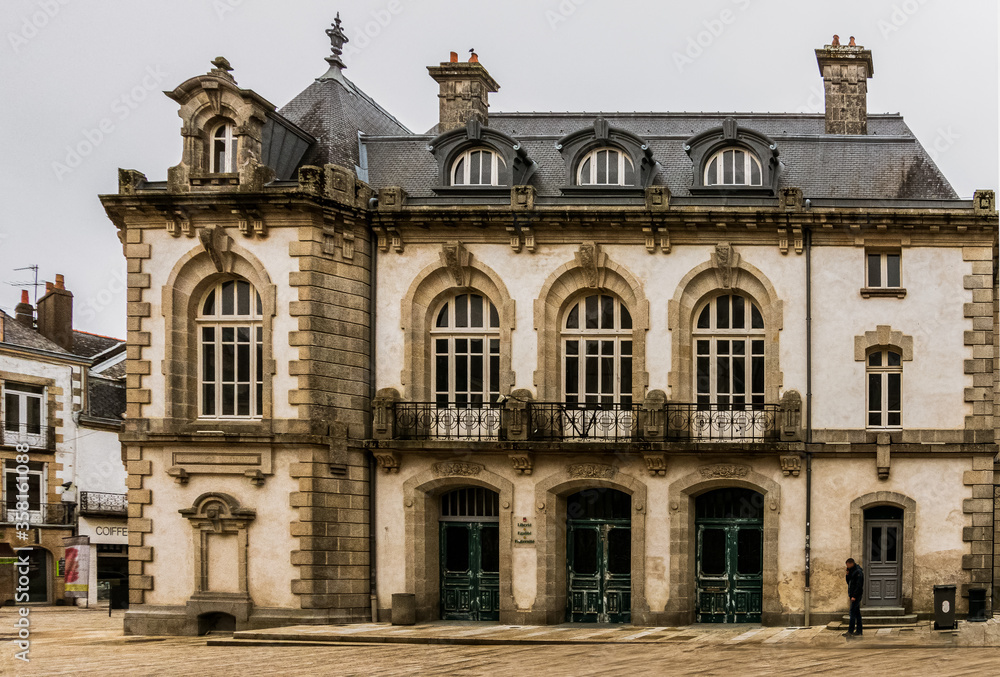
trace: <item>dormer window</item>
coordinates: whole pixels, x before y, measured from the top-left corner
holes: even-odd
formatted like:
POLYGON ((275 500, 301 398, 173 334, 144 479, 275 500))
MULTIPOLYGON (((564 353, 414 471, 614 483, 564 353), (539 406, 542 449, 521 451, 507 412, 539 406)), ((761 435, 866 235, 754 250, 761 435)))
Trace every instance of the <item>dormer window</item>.
POLYGON ((626 186, 635 185, 635 171, 633 162, 626 154, 614 148, 599 148, 588 153, 581 162, 577 174, 577 185, 626 186))
POLYGON ((227 121, 218 126, 212 136, 211 173, 233 173, 237 172, 238 139, 235 134, 235 125, 227 121))
POLYGON ((762 186, 762 174, 760 162, 754 154, 743 149, 737 148, 727 148, 714 153, 707 165, 704 177, 704 186, 711 186, 722 185, 729 186, 762 186))
POLYGON ((452 185, 485 186, 494 186, 499 185, 499 170, 505 168, 506 164, 501 156, 489 149, 475 148, 461 153, 454 163, 452 173, 452 185))

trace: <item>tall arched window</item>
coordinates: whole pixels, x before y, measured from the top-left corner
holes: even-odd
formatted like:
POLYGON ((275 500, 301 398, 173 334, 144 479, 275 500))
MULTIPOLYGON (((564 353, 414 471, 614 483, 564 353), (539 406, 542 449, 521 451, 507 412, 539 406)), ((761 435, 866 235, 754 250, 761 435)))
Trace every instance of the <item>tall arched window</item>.
POLYGON ((762 186, 762 175, 760 163, 755 154, 740 148, 727 148, 717 152, 711 157, 706 166, 704 181, 704 185, 708 186, 719 185, 731 185, 762 186))
POLYGON ((483 148, 476 148, 464 152, 455 160, 452 172, 452 185, 467 185, 494 186, 499 185, 499 171, 506 166, 502 157, 497 153, 491 150, 483 148))
POLYGON ((199 338, 199 411, 202 418, 255 418, 263 416, 263 334, 261 297, 249 282, 239 279, 230 279, 219 282, 208 291, 199 307, 197 319, 199 338))
POLYGON ((482 295, 462 293, 445 302, 438 311, 431 333, 433 344, 432 381, 434 385, 435 401, 438 407, 464 407, 496 402, 500 391, 500 355, 499 316, 495 305, 482 295))
POLYGON ((597 185, 620 186, 635 185, 635 172, 633 162, 626 154, 615 148, 599 148, 588 153, 580 163, 577 173, 577 185, 597 185))
POLYGON ((212 150, 210 171, 214 173, 232 173, 237 172, 238 139, 235 133, 235 125, 227 121, 220 124, 213 133, 211 143, 212 150))
POLYGON ((698 314, 692 333, 695 346, 695 392, 699 409, 708 409, 715 405, 719 411, 745 409, 748 405, 763 406, 765 394, 764 345, 764 320, 759 308, 750 298, 739 294, 726 294, 717 296, 706 302, 698 314))
POLYGON ((570 306, 565 316, 562 333, 563 361, 563 386, 566 405, 590 405, 595 409, 599 405, 621 404, 623 409, 632 405, 632 318, 627 308, 617 298, 604 294, 593 294, 580 299, 570 306))
POLYGON ((877 347, 870 350, 867 357, 867 428, 899 428, 901 424, 901 378, 902 374, 901 353, 894 348, 877 347))

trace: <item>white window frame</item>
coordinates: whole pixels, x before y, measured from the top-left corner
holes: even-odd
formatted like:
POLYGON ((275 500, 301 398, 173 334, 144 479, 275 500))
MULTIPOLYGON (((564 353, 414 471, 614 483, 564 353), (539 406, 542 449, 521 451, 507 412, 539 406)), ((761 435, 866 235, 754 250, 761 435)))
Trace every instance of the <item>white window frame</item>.
POLYGON ((565 310, 561 323, 561 368, 563 401, 568 406, 577 405, 594 407, 605 404, 631 403, 633 394, 631 389, 622 391, 623 359, 632 360, 628 373, 631 378, 635 359, 633 343, 628 354, 624 356, 622 343, 633 341, 633 328, 622 328, 622 310, 634 321, 625 304, 617 296, 601 292, 580 297, 565 310), (588 392, 586 382, 587 376, 586 341, 598 341, 598 357, 612 357, 613 393, 601 393, 602 368, 600 358, 597 362, 598 392, 588 392), (586 328, 586 305, 589 298, 597 298, 598 323, 600 324, 602 297, 611 299, 613 303, 613 328, 586 328), (575 341, 578 347, 577 358, 577 393, 568 393, 568 344, 575 341), (567 327, 573 309, 577 309, 578 327, 572 328, 567 327), (613 355, 603 355, 603 341, 613 341, 613 355), (577 402, 572 403, 568 400, 575 397, 577 402))
MULTIPOLYGON (((30 477, 37 477, 39 489, 38 496, 38 510, 31 510, 29 502, 28 519, 29 524, 42 524, 44 520, 44 512, 43 505, 48 505, 47 463, 43 461, 35 461, 31 463, 41 463, 41 469, 30 469, 26 473, 31 483, 30 477)), ((8 476, 12 474, 16 485, 18 473, 16 469, 17 463, 12 459, 1 460, 3 477, 2 491, 3 495, 2 503, 0 503, 5 521, 15 521, 7 520, 8 512, 16 512, 17 495, 10 497, 7 490, 8 484, 8 476)))
POLYGON ((263 413, 264 388, 267 381, 264 377, 262 360, 264 341, 262 302, 259 292, 250 282, 240 278, 226 278, 218 281, 202 295, 197 308, 196 324, 198 351, 197 369, 198 373, 198 420, 261 420, 263 413), (223 385, 239 386, 236 352, 236 338, 240 328, 248 328, 250 336, 249 347, 249 414, 238 414, 240 403, 238 393, 234 395, 234 414, 223 414, 223 385), (234 300, 233 314, 222 315, 222 291, 225 284, 231 283, 248 283, 250 291, 250 314, 238 314, 238 301, 235 284, 233 288, 234 300), (233 329, 234 341, 234 380, 223 383, 223 329, 233 329), (204 329, 213 329, 214 367, 214 382, 205 381, 205 350, 204 329), (214 412, 205 413, 205 385, 214 385, 214 412), (209 295, 215 293, 213 314, 207 316, 203 311, 209 295))
POLYGON ((903 393, 902 372, 902 351, 892 346, 880 346, 871 349, 866 353, 865 388, 866 413, 865 415, 866 429, 873 430, 898 430, 902 428, 903 393), (899 383, 899 409, 889 410, 889 389, 890 375, 898 375, 899 383), (871 383, 873 375, 879 378, 880 401, 878 409, 874 409, 871 400, 871 383), (881 354, 880 365, 871 365, 871 357, 876 354, 881 354), (898 365, 889 365, 889 353, 896 354, 898 365), (880 423, 876 424, 871 423, 871 414, 878 414, 880 423), (893 414, 898 415, 899 419, 898 423, 889 423, 889 417, 893 414))
MULTIPOLYGON (((456 157, 452 165, 451 176, 451 183, 455 186, 499 186, 499 170, 507 167, 504 159, 495 150, 485 147, 475 147, 467 150, 456 157), (490 155, 491 181, 488 183, 483 182, 475 183, 470 183, 472 164, 472 155, 477 152, 490 155), (459 181, 458 173, 461 168, 463 175, 459 181)), ((480 158, 480 169, 481 171, 483 158, 480 158)), ((480 179, 483 173, 480 171, 480 179)))
POLYGON ((864 259, 864 287, 872 289, 902 289, 902 258, 900 250, 878 250, 866 249, 864 259), (889 268, 888 264, 889 256, 894 256, 898 258, 898 279, 899 284, 893 285, 888 284, 889 280, 888 278, 889 268), (872 285, 870 275, 872 264, 871 257, 879 257, 879 275, 878 284, 872 285))
POLYGON ((31 448, 42 449, 46 447, 48 427, 47 406, 47 387, 7 380, 3 382, 0 391, 3 415, 0 419, 0 430, 4 444, 13 445, 20 443, 28 444, 31 448), (38 399, 40 415, 39 434, 30 434, 27 430, 27 401, 29 399, 38 399), (7 394, 17 395, 19 400, 18 408, 19 414, 18 428, 17 432, 7 430, 7 394), (42 388, 42 393, 34 393, 19 389, 18 385, 33 388, 42 388))
MULTIPOLYGON (((483 343, 483 365, 482 392, 472 393, 471 388, 471 370, 467 374, 467 389, 461 393, 468 398, 468 407, 480 407, 497 402, 500 394, 500 382, 493 383, 491 377, 491 361, 495 355, 498 362, 501 348, 500 343, 499 314, 495 305, 485 294, 474 292, 462 292, 451 296, 437 307, 430 332, 431 362, 431 387, 435 403, 439 408, 456 407, 459 392, 456 386, 456 339, 472 340, 481 339, 483 343), (467 324, 471 325, 471 296, 481 297, 483 305, 483 326, 456 327, 456 308, 459 298, 464 298, 465 303, 470 305, 470 312, 467 316, 467 324), (448 392, 438 391, 437 340, 446 340, 448 368, 447 376, 448 392), (438 327, 438 319, 442 312, 447 312, 447 327, 438 327), (447 406, 438 404, 441 395, 446 395, 447 406), (491 341, 497 341, 497 352, 491 352, 491 341), (482 403, 471 401, 476 396, 482 396, 482 403), (496 325, 491 319, 496 314, 496 325)), ((472 355, 471 350, 466 355, 472 355)))
MULTIPOLYGON (((634 185, 635 168, 632 160, 626 152, 619 148, 608 146, 593 149, 580 159, 576 175, 576 184, 583 186, 619 186, 634 185), (617 182, 598 183, 598 153, 611 151, 618 155, 617 182), (633 171, 633 183, 626 183, 626 167, 633 171), (584 169, 589 160, 590 163, 587 180, 584 182, 584 169)), ((610 160, 606 166, 611 167, 610 160)))
POLYGON ((239 140, 235 132, 235 126, 233 122, 227 120, 216 126, 210 138, 210 173, 234 173, 238 172, 237 161, 239 140), (221 140, 224 148, 221 169, 217 158, 216 143, 221 140), (223 136, 218 136, 221 131, 223 136))
MULTIPOLYGON (((705 165, 703 180, 705 186, 742 186, 757 187, 762 186, 763 174, 761 163, 754 153, 748 149, 737 146, 730 146, 721 149, 709 157, 705 165), (724 163, 725 159, 725 153, 735 151, 744 153, 744 183, 735 183, 735 170, 733 174, 734 183, 724 183, 725 173, 724 163), (754 183, 752 179, 752 170, 755 166, 758 172, 758 182, 754 183), (716 176, 710 179, 710 174, 713 164, 716 160, 715 172, 716 176)), ((736 165, 734 154, 733 159, 733 169, 736 165)))
POLYGON ((702 303, 693 315, 692 340, 691 346, 693 362, 692 366, 693 390, 697 404, 719 405, 718 378, 718 341, 730 342, 729 365, 731 391, 733 382, 732 362, 736 355, 732 348, 733 342, 744 342, 744 404, 736 405, 732 400, 739 396, 731 392, 720 395, 729 398, 727 405, 737 410, 748 409, 765 404, 766 382, 760 392, 753 392, 753 357, 761 357, 764 361, 761 366, 766 380, 766 358, 763 351, 754 353, 753 341, 762 341, 766 346, 766 327, 760 307, 749 295, 732 292, 716 295, 702 303), (744 327, 718 328, 717 301, 723 297, 729 297, 729 324, 733 325, 733 305, 731 299, 735 296, 742 297, 744 306, 744 327), (698 357, 709 357, 709 388, 707 392, 700 387, 698 357), (698 320, 707 307, 710 322, 708 328, 698 328, 698 320), (754 308, 760 315, 763 327, 754 329, 752 320, 754 308), (709 341, 709 351, 706 356, 699 353, 699 341, 709 341), (709 402, 702 402, 707 397, 709 402))

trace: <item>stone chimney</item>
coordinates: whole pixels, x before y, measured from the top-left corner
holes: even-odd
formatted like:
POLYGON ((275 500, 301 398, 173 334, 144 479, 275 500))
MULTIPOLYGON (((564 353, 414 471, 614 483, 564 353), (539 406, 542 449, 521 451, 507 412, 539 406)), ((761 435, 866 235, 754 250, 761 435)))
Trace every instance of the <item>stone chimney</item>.
POLYGON ((825 133, 830 134, 855 135, 867 135, 867 80, 873 76, 873 65, 871 51, 855 44, 855 37, 851 37, 848 45, 840 45, 839 36, 833 35, 833 43, 815 51, 819 67, 824 80, 825 98, 825 133))
POLYGON ((478 61, 478 55, 472 50, 469 62, 459 63, 457 53, 452 52, 450 62, 442 63, 436 67, 428 67, 429 74, 440 86, 440 117, 437 132, 442 133, 465 126, 468 120, 475 119, 484 126, 488 126, 488 94, 497 92, 500 86, 478 61))
POLYGON ((38 300, 37 309, 37 330, 44 336, 66 350, 71 351, 73 346, 73 294, 64 288, 64 275, 57 274, 55 284, 46 283, 46 294, 38 300))
POLYGON ((29 294, 27 290, 22 290, 20 303, 15 308, 15 317, 16 321, 29 328, 34 328, 34 310, 29 301, 29 294))

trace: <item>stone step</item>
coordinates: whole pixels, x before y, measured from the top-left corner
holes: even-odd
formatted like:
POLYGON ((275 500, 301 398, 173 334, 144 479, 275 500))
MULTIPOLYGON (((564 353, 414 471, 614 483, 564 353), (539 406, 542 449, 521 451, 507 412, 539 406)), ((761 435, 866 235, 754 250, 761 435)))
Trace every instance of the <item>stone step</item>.
MULTIPOLYGON (((882 627, 891 625, 896 626, 906 626, 915 625, 917 621, 917 615, 913 614, 893 616, 883 615, 867 615, 862 613, 863 624, 882 627)), ((842 616, 842 624, 849 624, 849 615, 842 616)))
POLYGON ((861 611, 863 619, 869 616, 902 616, 906 615, 905 609, 902 607, 881 607, 874 606, 870 607, 862 607, 861 611))

